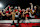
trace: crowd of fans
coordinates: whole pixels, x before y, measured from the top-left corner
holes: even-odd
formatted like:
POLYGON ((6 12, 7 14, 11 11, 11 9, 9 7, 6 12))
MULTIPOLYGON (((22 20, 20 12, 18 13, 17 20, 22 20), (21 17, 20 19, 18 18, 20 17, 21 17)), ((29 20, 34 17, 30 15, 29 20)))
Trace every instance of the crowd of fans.
POLYGON ((25 20, 30 19, 34 19, 38 17, 40 17, 40 14, 38 13, 37 12, 37 5, 36 7, 35 5, 33 9, 33 4, 31 2, 30 4, 31 8, 29 7, 25 9, 21 9, 20 6, 16 7, 18 6, 13 7, 12 5, 11 8, 9 4, 5 9, 0 10, 0 20, 25 20), (14 9, 13 10, 13 8, 14 8, 14 9))

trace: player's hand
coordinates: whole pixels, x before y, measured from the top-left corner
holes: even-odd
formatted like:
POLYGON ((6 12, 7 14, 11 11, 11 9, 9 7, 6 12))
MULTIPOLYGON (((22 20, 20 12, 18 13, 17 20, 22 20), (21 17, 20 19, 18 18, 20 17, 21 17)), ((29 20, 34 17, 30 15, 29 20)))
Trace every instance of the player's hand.
POLYGON ((32 3, 28 3, 31 5, 32 5, 32 3))
POLYGON ((13 6, 10 7, 13 8, 13 6))

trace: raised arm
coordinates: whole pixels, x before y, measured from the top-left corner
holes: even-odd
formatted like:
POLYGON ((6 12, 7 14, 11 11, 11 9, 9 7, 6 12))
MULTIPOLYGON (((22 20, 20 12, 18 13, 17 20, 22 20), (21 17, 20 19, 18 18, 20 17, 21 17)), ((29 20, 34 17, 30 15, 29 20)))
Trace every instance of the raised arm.
POLYGON ((10 7, 10 5, 8 5, 5 9, 7 10, 8 7, 10 7))
POLYGON ((33 4, 31 3, 30 3, 32 11, 33 9, 33 4))
POLYGON ((1 13, 2 16, 5 16, 5 14, 1 13))

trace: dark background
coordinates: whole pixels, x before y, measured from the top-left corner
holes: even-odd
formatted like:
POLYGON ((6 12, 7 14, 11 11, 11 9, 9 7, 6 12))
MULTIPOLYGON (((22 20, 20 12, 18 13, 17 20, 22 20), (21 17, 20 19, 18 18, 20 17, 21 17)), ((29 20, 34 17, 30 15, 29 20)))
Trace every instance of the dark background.
POLYGON ((16 6, 20 6, 22 8, 26 8, 30 6, 29 3, 33 3, 35 5, 40 5, 40 0, 0 0, 0 2, 2 2, 6 8, 7 5, 16 6))

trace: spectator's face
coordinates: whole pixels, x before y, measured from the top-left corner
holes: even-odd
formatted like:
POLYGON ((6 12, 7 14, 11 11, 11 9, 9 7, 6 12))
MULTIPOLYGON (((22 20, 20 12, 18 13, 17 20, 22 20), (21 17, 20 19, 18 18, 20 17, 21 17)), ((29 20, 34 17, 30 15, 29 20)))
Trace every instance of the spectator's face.
POLYGON ((25 12, 25 9, 22 11, 25 12))
POLYGON ((25 12, 25 9, 22 9, 23 12, 25 12))
POLYGON ((16 7, 13 8, 16 9, 17 9, 17 5, 16 7))
POLYGON ((20 6, 18 6, 18 9, 21 10, 20 6))
POLYGON ((25 10, 28 11, 30 9, 28 8, 25 10))
POLYGON ((18 9, 20 9, 20 6, 18 6, 18 9))
POLYGON ((29 11, 29 8, 28 9, 29 11))

